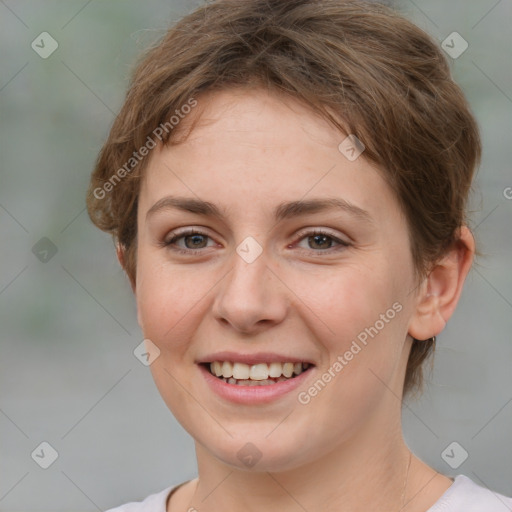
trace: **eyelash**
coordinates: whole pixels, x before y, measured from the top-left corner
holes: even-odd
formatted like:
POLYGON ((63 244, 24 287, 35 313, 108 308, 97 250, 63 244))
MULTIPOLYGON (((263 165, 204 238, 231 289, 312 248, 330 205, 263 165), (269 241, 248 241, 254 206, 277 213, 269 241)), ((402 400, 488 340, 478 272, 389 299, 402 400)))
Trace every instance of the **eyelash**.
MULTIPOLYGON (((160 245, 163 247, 168 248, 179 254, 190 255, 196 255, 201 253, 205 249, 180 249, 172 245, 179 239, 194 235, 200 235, 210 239, 212 239, 208 234, 197 229, 190 229, 185 231, 173 234, 172 238, 169 240, 164 240, 160 245)), ((323 253, 330 253, 344 249, 350 246, 351 244, 334 236, 334 235, 327 231, 320 229, 314 229, 309 231, 304 231, 299 234, 299 242, 306 238, 317 236, 326 236, 336 243, 339 244, 338 247, 332 247, 325 250, 312 250, 314 249, 306 250, 306 252, 323 253)))
POLYGON ((321 236, 326 236, 339 246, 335 247, 331 247, 325 250, 301 249, 300 250, 308 252, 319 253, 326 253, 330 254, 345 249, 351 245, 351 244, 335 236, 327 230, 317 229, 313 229, 309 230, 305 230, 298 233, 298 242, 299 242, 310 237, 321 236))
POLYGON ((196 229, 190 229, 185 231, 173 234, 172 239, 162 242, 162 246, 170 249, 175 252, 179 254, 194 255, 198 254, 204 250, 202 249, 182 249, 171 246, 179 239, 194 235, 200 235, 208 238, 212 238, 208 234, 196 229))

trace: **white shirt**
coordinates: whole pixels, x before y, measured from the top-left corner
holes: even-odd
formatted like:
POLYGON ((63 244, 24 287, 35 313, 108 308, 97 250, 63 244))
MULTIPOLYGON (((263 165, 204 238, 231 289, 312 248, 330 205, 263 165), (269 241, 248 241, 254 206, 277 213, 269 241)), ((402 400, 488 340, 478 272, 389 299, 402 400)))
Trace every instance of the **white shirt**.
MULTIPOLYGON (((452 484, 434 505, 424 512, 512 512, 512 499, 499 494, 478 485, 464 475, 458 475, 452 484)), ((147 497, 141 502, 131 502, 121 506, 111 509, 105 512, 166 512, 166 504, 169 494, 179 486, 173 486, 167 488, 160 492, 151 495, 147 497)))

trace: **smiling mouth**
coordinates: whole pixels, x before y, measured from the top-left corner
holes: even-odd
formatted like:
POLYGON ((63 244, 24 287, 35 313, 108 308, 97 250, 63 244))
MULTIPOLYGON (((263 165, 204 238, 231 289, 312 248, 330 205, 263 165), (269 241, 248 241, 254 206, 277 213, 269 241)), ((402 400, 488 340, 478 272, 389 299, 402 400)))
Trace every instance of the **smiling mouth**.
POLYGON ((314 365, 304 362, 288 362, 282 363, 276 362, 268 363, 262 363, 250 365, 243 363, 224 361, 215 361, 208 363, 202 363, 205 368, 214 376, 228 384, 243 386, 260 386, 273 385, 285 381, 290 380, 307 371, 314 365))

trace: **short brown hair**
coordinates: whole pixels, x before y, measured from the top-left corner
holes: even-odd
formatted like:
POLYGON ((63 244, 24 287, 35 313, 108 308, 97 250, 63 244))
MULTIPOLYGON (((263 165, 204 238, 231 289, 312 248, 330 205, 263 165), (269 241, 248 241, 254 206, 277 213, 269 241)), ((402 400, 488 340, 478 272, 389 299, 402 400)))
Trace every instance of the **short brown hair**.
MULTIPOLYGON (((140 181, 149 158, 126 167, 133 155, 148 142, 158 126, 168 126, 159 138, 163 144, 175 144, 178 129, 172 130, 168 120, 174 113, 203 92, 245 86, 261 87, 295 98, 323 116, 343 132, 356 135, 365 145, 364 157, 378 165, 393 190, 407 219, 412 255, 419 281, 456 240, 458 228, 465 224, 466 204, 474 171, 479 162, 481 149, 478 129, 462 92, 452 79, 447 61, 437 44, 423 31, 394 11, 377 3, 345 0, 217 0, 200 7, 171 28, 158 45, 149 50, 135 70, 124 104, 99 155, 91 180, 87 201, 90 218, 101 229, 111 233, 123 251, 125 271, 133 282, 136 274, 137 210, 140 181)), ((409 357, 404 386, 404 393, 422 384, 422 363, 433 350, 433 341, 414 341, 409 357)))

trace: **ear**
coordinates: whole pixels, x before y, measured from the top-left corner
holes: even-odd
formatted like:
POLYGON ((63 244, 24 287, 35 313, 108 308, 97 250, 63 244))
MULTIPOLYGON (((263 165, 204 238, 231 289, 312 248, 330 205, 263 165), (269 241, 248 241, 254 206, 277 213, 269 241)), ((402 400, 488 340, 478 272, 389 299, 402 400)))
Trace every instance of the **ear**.
POLYGON ((453 313, 458 303, 465 279, 472 265, 475 249, 474 237, 467 226, 463 226, 459 229, 457 238, 448 252, 434 267, 421 285, 417 297, 416 309, 411 319, 408 334, 418 340, 425 340, 440 333, 453 313))
MULTIPOLYGON (((125 250, 123 246, 119 243, 117 243, 116 246, 116 252, 118 260, 121 266, 126 273, 125 258, 125 250)), ((130 284, 133 292, 134 294, 136 289, 136 285, 135 280, 129 277, 130 284)))

